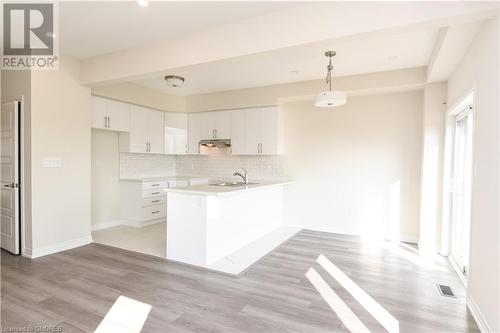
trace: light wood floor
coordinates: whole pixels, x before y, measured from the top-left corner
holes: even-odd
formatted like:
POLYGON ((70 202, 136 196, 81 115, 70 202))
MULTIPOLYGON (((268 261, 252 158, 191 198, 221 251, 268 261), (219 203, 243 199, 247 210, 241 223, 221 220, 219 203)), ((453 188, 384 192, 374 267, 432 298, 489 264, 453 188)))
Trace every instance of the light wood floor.
POLYGON ((122 295, 153 305, 142 332, 348 332, 347 328, 305 275, 312 267, 371 332, 385 332, 384 328, 316 260, 321 253, 398 320, 401 332, 478 332, 477 328, 466 308, 464 290, 455 274, 451 272, 445 261, 428 264, 417 257, 416 250, 410 247, 390 248, 363 242, 359 238, 311 231, 303 231, 266 257, 238 278, 221 275, 106 246, 93 244, 31 261, 2 252, 1 275, 1 323, 3 327, 16 327, 34 325, 62 325, 65 332, 93 332, 118 296, 122 295), (454 298, 441 297, 436 286, 437 282, 450 285, 458 296, 454 298))
POLYGON ((166 223, 159 223, 139 228, 128 226, 117 226, 99 230, 92 232, 92 236, 95 243, 97 243, 112 246, 128 250, 165 258, 166 254, 166 223))

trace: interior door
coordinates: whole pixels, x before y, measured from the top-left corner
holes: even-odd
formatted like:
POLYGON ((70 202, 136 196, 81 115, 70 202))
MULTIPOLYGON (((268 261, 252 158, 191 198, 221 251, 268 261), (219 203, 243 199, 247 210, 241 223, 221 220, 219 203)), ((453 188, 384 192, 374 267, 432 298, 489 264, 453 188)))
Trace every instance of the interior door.
POLYGON ((1 146, 0 156, 1 154, 1 248, 6 250, 15 254, 19 254, 20 249, 19 206, 19 126, 20 104, 19 100, 1 104, 0 130, 1 146))
POLYGON ((470 227, 471 187, 472 165, 472 134, 473 120, 471 107, 468 107, 455 117, 455 128, 453 153, 452 182, 453 186, 452 191, 451 218, 451 254, 452 258, 465 276, 467 276, 468 271, 470 232, 470 227))

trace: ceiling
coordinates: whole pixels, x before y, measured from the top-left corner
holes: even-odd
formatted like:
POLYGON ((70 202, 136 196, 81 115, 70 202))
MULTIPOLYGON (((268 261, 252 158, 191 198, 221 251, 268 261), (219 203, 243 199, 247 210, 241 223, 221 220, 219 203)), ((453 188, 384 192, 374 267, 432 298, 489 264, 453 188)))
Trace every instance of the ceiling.
POLYGON ((424 66, 428 65, 437 35, 437 29, 388 34, 376 34, 372 36, 349 41, 325 41, 251 55, 196 65, 169 71, 150 78, 133 81, 143 86, 157 90, 164 93, 187 95, 229 90, 324 78, 326 74, 326 68, 328 60, 323 53, 328 50, 334 50, 338 52, 333 62, 335 76, 343 76, 424 66), (163 78, 165 74, 173 74, 185 77, 186 81, 182 88, 173 88, 166 85, 163 78))
POLYGON ((241 20, 298 5, 301 2, 217 2, 215 6, 214 2, 168 2, 150 1, 148 7, 141 7, 134 1, 61 1, 59 7, 59 21, 60 41, 59 45, 61 53, 69 55, 80 59, 84 59, 144 45, 160 40, 235 21, 241 20))

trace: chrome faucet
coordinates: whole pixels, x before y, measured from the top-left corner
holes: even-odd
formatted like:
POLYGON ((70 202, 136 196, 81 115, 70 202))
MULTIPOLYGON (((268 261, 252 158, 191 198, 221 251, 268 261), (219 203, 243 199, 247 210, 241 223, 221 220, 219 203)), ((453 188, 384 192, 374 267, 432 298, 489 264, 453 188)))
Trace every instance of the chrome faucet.
POLYGON ((233 173, 233 176, 240 176, 243 180, 245 184, 248 184, 248 174, 246 169, 242 168, 242 169, 244 172, 244 174, 242 174, 239 172, 237 172, 233 173))

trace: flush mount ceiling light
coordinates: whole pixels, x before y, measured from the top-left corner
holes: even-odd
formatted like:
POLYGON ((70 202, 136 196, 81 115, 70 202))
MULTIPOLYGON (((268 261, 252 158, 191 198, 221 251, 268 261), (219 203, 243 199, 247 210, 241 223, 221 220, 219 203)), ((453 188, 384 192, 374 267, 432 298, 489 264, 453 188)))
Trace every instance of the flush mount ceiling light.
POLYGON ((140 6, 145 7, 147 7, 149 5, 149 1, 147 0, 137 0, 137 2, 140 6))
POLYGON ((329 90, 321 93, 317 96, 315 102, 315 106, 320 107, 333 107, 343 105, 346 103, 346 92, 338 91, 331 91, 332 81, 332 73, 333 69, 332 62, 332 57, 336 56, 336 51, 326 51, 325 56, 329 57, 329 63, 327 67, 327 71, 326 82, 329 87, 329 90))
POLYGON ((185 80, 184 77, 179 76, 175 75, 168 75, 164 77, 165 80, 167 85, 171 87, 178 88, 182 87, 185 80))

